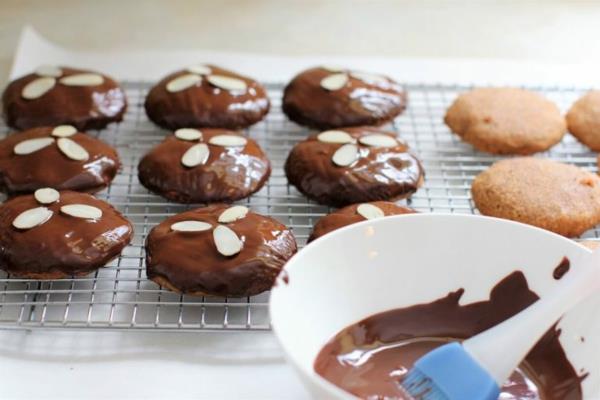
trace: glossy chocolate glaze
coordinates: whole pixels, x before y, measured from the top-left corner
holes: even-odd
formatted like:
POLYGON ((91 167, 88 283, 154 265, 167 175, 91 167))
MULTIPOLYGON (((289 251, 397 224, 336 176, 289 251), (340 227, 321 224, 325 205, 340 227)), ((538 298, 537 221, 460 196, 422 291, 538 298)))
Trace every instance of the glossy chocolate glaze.
MULTIPOLYGON (((316 67, 302 72, 295 77, 285 88, 282 104, 283 111, 292 120, 302 125, 320 129, 366 125, 379 125, 389 121, 398 115, 406 108, 407 96, 401 85, 388 78, 367 83, 350 75, 349 81, 343 88, 333 91, 329 91, 320 86, 321 80, 330 75, 336 73, 320 67, 316 67)), ((352 73, 347 70, 343 72, 352 73)))
MULTIPOLYGON (((103 84, 93 86, 67 86, 58 82, 53 88, 39 98, 30 100, 22 97, 22 90, 30 82, 40 77, 35 72, 12 81, 6 88, 2 96, 3 110, 7 125, 21 130, 43 126, 52 126, 67 124, 75 126, 78 130, 99 129, 103 128, 111 122, 121 121, 126 110, 127 104, 125 93, 115 80, 105 75, 103 84)), ((60 67, 63 72, 62 77, 83 73, 96 72, 65 67, 60 67)))
MULTIPOLYGON (((444 343, 447 338, 465 339, 492 327, 512 316, 536 301, 539 297, 529 289, 523 272, 515 271, 501 281, 492 289, 489 300, 462 305, 458 303, 465 290, 460 289, 436 301, 381 313, 367 318, 343 330, 321 350, 315 362, 315 371, 329 381, 361 398, 382 398, 386 396, 403 399, 398 385, 416 360, 430 350, 444 343), (361 364, 355 362, 360 357, 361 364)), ((544 400, 569 400, 582 399, 581 380, 568 360, 559 340, 560 331, 553 327, 542 338, 530 352, 522 364, 502 389, 504 399, 533 399, 538 397, 544 400)))
MULTIPOLYGON (((285 171, 289 182, 304 194, 322 204, 339 207, 357 203, 381 200, 396 200, 410 196, 422 185, 424 174, 419 160, 408 151, 408 146, 398 139, 398 145, 393 147, 369 147, 360 145, 360 159, 348 167, 338 167, 332 161, 332 156, 341 144, 320 142, 316 135, 312 135, 293 147, 285 163, 285 171)), ((395 134, 371 127, 342 128, 354 138, 374 133, 387 135, 397 139, 395 134)))
POLYGON ((195 295, 205 295, 241 297, 254 295, 270 289, 283 266, 297 250, 296 240, 290 230, 274 219, 251 212, 243 218, 227 224, 243 242, 243 247, 240 253, 230 257, 225 257, 217 251, 211 230, 199 232, 187 232, 173 231, 170 226, 177 222, 188 220, 203 221, 211 224, 215 228, 218 224, 218 216, 230 206, 218 204, 181 213, 167 219, 151 230, 146 242, 147 277, 174 291, 195 295))
POLYGON ((270 105, 265 88, 253 79, 213 65, 205 64, 211 69, 213 74, 236 78, 245 81, 248 87, 244 93, 238 94, 213 86, 203 77, 202 81, 193 87, 172 93, 166 90, 167 84, 175 78, 190 73, 185 70, 175 72, 165 77, 151 89, 145 101, 145 109, 150 120, 162 127, 169 129, 196 127, 200 128, 209 127, 234 129, 247 127, 259 121, 268 113, 270 105))
POLYGON ((12 226, 13 221, 21 212, 41 206, 32 195, 23 195, 9 200, 0 206, 0 229, 3 233, 0 237, 0 268, 16 276, 37 279, 56 279, 87 274, 103 266, 118 255, 129 242, 133 233, 133 225, 109 204, 88 194, 62 190, 59 201, 45 206, 54 212, 52 217, 41 225, 23 231, 12 226), (89 220, 66 215, 60 212, 60 207, 69 204, 84 204, 93 206, 102 210, 102 217, 97 220, 89 220))
POLYGON ((170 200, 185 203, 195 203, 228 202, 247 197, 261 188, 269 178, 271 170, 269 160, 255 141, 248 137, 245 147, 225 147, 209 144, 210 137, 221 135, 228 135, 245 136, 238 132, 221 129, 207 129, 201 129, 203 139, 196 141, 187 141, 179 139, 172 135, 167 138, 143 157, 138 166, 138 174, 140 182, 149 189, 170 200), (181 158, 189 148, 200 142, 208 144, 210 151, 210 156, 205 164, 190 168, 184 166, 181 162, 181 158))
MULTIPOLYGON (((356 211, 359 204, 354 204, 335 211, 319 219, 315 225, 311 234, 308 240, 308 242, 312 241, 326 234, 345 226, 364 221, 367 220, 356 211)), ((415 210, 405 207, 397 205, 395 203, 384 201, 369 202, 383 211, 385 216, 399 215, 402 214, 415 213, 415 210)))
POLYGON ((119 158, 115 149, 100 140, 79 132, 69 138, 83 147, 89 154, 89 159, 85 161, 72 160, 63 154, 55 143, 30 154, 18 155, 14 153, 14 146, 26 140, 45 137, 52 137, 52 127, 41 127, 13 134, 0 141, 0 190, 10 195, 26 193, 31 193, 40 188, 49 187, 59 190, 69 190, 89 192, 95 192, 107 186, 114 178, 120 166, 119 158))

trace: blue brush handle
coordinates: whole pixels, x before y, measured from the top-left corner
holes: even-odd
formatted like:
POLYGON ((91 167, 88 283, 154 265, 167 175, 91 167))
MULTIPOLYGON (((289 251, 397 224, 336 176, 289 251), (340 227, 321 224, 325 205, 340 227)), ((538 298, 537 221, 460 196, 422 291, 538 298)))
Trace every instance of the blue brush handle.
POLYGON ((578 303, 600 288, 600 251, 598 250, 590 254, 585 255, 576 262, 571 261, 572 269, 558 282, 556 287, 530 306, 516 315, 494 327, 463 342, 464 349, 491 374, 500 387, 531 349, 550 327, 559 320, 562 315, 578 303))

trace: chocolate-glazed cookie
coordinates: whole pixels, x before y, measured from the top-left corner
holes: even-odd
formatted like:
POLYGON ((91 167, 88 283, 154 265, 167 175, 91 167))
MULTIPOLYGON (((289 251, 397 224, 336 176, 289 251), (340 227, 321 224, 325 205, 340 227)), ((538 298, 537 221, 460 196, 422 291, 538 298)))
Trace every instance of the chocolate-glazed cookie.
POLYGON ((150 90, 145 102, 145 107, 148 118, 160 126, 169 129, 175 129, 189 127, 209 127, 234 129, 247 127, 261 120, 269 110, 270 104, 264 87, 254 80, 216 66, 207 64, 194 66, 168 75, 150 90))
POLYGON ((393 119, 405 109, 407 101, 407 96, 401 85, 386 76, 342 69, 323 67, 317 67, 301 72, 285 87, 282 106, 284 113, 293 121, 299 124, 321 129, 366 125, 380 125, 393 119))
POLYGON ((408 151, 408 147, 392 133, 371 127, 357 127, 323 132, 317 135, 312 135, 294 146, 285 163, 285 171, 288 179, 300 192, 322 204, 340 207, 350 204, 380 200, 395 200, 411 196, 423 183, 423 171, 419 160, 408 151))
POLYGON ((47 127, 35 128, 22 132, 13 134, 0 141, 0 190, 10 195, 25 193, 30 193, 42 187, 50 187, 60 190, 69 190, 89 192, 95 192, 105 187, 113 180, 120 166, 119 158, 115 149, 100 140, 77 131, 72 125, 62 125, 55 127, 47 127))
POLYGON ((404 207, 388 201, 376 201, 368 203, 354 204, 335 211, 319 219, 315 225, 311 234, 308 240, 310 242, 324 235, 343 227, 367 220, 389 216, 413 213, 417 212, 410 208, 404 207))
POLYGON ((194 295, 208 295, 242 297, 254 295, 270 289, 283 266, 297 250, 296 240, 290 230, 274 219, 253 213, 243 206, 229 206, 220 204, 193 210, 170 217, 151 230, 146 242, 147 277, 160 285, 174 291, 194 295))
POLYGON ((255 141, 238 132, 222 129, 201 129, 182 128, 178 130, 144 156, 138 166, 139 180, 147 188, 170 200, 185 203, 229 202, 247 197, 261 188, 269 177, 271 169, 269 160, 255 141))
POLYGON ((5 118, 8 125, 21 130, 35 127, 67 124, 75 126, 78 130, 100 129, 112 122, 121 121, 127 106, 125 93, 119 85, 112 78, 96 72, 65 67, 42 66, 34 72, 17 79, 10 83, 5 90, 2 99, 5 118))
POLYGON ((45 188, 37 190, 34 195, 19 196, 9 200, 0 206, 0 268, 15 276, 34 279, 56 279, 85 275, 101 267, 120 254, 121 250, 129 243, 133 230, 131 223, 109 204, 88 194, 69 191, 58 192, 53 189, 45 188))

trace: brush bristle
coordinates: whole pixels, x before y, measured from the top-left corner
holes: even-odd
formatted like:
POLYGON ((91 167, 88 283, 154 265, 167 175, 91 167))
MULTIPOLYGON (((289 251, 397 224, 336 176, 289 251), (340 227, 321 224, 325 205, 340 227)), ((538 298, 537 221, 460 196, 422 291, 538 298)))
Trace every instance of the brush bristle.
POLYGON ((416 368, 413 368, 406 376, 401 383, 401 388, 411 399, 418 400, 450 400, 435 384, 432 380, 416 368))

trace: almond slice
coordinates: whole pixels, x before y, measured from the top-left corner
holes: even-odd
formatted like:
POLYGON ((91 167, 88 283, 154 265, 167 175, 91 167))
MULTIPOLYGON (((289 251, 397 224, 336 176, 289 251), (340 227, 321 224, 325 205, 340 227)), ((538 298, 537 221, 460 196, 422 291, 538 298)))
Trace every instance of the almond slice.
POLYGON ((362 216, 368 220, 372 219, 381 218, 385 216, 384 212, 378 207, 374 205, 366 203, 363 203, 358 206, 356 210, 358 214, 362 216))
POLYGON ((182 129, 177 129, 174 133, 175 137, 176 137, 181 140, 192 141, 202 139, 202 134, 199 130, 191 128, 180 128, 182 129))
POLYGON ((77 129, 74 127, 70 125, 60 125, 55 127, 52 131, 52 136, 59 137, 68 137, 72 136, 77 133, 77 129))
POLYGON ((58 138, 57 143, 58 147, 63 154, 69 158, 76 161, 84 161, 89 158, 89 154, 84 148, 74 141, 68 138, 58 138))
POLYGON ((224 211, 219 215, 218 220, 219 223, 229 223, 241 219, 245 217, 249 211, 248 207, 237 205, 229 208, 224 211))
POLYGON ((247 141, 245 137, 233 135, 217 135, 209 139, 209 144, 225 147, 242 147, 246 145, 247 141))
POLYGON ((329 72, 336 73, 341 73, 345 71, 346 69, 339 66, 333 65, 322 65, 321 68, 329 72))
POLYGON ((21 142, 16 145, 13 150, 15 154, 20 155, 24 155, 32 153, 37 151, 50 145, 54 142, 54 138, 36 138, 34 139, 29 139, 21 142))
POLYGON ((321 87, 329 91, 334 91, 338 90, 342 88, 347 84, 349 79, 347 74, 343 73, 337 73, 328 76, 322 79, 320 83, 321 87))
POLYGON ((369 134, 371 135, 366 135, 359 138, 359 142, 364 145, 372 147, 393 147, 398 145, 398 141, 392 137, 387 135, 381 134, 369 134))
POLYGON ((359 154, 359 150, 357 146, 353 144, 346 144, 342 146, 333 154, 332 159, 333 163, 341 167, 345 167, 350 165, 354 163, 358 158, 359 154))
POLYGON ((171 225, 171 230, 175 231, 184 232, 199 232, 209 230, 213 227, 211 224, 202 221, 190 220, 186 220, 175 223, 171 225))
POLYGON ((203 164, 205 164, 209 157, 210 151, 208 145, 204 143, 200 143, 194 145, 187 150, 184 154, 181 159, 181 163, 185 166, 191 168, 203 164))
POLYGON ((52 211, 45 207, 39 207, 27 210, 21 213, 14 219, 12 224, 15 228, 20 229, 29 229, 42 224, 49 220, 52 217, 53 213, 52 211))
POLYGON ((60 196, 58 191, 52 188, 41 188, 34 191, 34 196, 37 201, 42 204, 50 204, 55 202, 59 200, 60 196))
POLYGON ((353 72, 352 71, 351 76, 362 81, 366 83, 381 83, 388 82, 388 80, 385 76, 370 73, 360 72, 353 72))
POLYGON ((61 207, 60 210, 64 214, 78 218, 88 219, 92 219, 96 220, 102 218, 102 210, 96 207, 83 204, 70 204, 61 207))
POLYGON ((239 238, 236 233, 225 225, 218 225, 213 231, 213 238, 218 252, 227 257, 232 256, 238 253, 242 250, 243 242, 239 238))
POLYGON ((182 91, 189 88, 194 86, 201 82, 202 79, 201 76, 194 74, 186 74, 175 78, 167 83, 166 88, 167 91, 172 93, 182 91))
POLYGON ((28 83, 23 89, 21 94, 23 98, 30 100, 39 98, 54 87, 56 83, 56 79, 52 77, 42 77, 34 80, 28 83))
POLYGON ((62 71, 59 67, 50 65, 40 65, 35 71, 36 74, 43 77, 51 77, 56 78, 61 76, 62 75, 62 71))
POLYGON ((199 64, 201 65, 197 65, 189 66, 186 70, 186 71, 194 74, 205 75, 211 74, 212 71, 210 67, 203 65, 199 64))
POLYGON ((242 92, 246 90, 247 86, 246 82, 240 79, 221 75, 210 75, 205 79, 214 86, 229 91, 238 92, 242 92))
POLYGON ((356 141, 351 135, 346 132, 339 130, 328 130, 330 131, 325 131, 321 133, 317 136, 317 139, 322 142, 329 143, 339 143, 344 144, 351 143, 355 143, 356 141))
POLYGON ((101 85, 104 81, 104 76, 94 73, 82 73, 66 76, 60 79, 60 83, 67 86, 94 86, 101 85))

